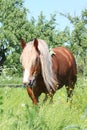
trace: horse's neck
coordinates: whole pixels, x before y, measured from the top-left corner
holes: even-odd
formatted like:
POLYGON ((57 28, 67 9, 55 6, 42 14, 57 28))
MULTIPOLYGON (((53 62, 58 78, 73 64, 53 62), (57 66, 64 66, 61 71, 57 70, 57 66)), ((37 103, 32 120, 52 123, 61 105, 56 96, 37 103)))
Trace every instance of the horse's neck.
POLYGON ((43 78, 41 73, 37 75, 39 76, 36 77, 36 83, 43 82, 44 82, 43 78))
POLYGON ((36 84, 37 86, 43 88, 41 89, 46 89, 46 88, 43 77, 42 78, 42 74, 39 74, 36 79, 36 84))

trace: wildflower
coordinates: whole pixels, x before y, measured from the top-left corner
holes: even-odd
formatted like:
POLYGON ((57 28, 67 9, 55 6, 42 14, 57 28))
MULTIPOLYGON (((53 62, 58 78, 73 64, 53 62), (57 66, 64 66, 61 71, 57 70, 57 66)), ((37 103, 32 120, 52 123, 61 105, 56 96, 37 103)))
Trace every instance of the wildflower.
POLYGON ((21 107, 25 107, 25 104, 23 103, 22 102, 21 107))

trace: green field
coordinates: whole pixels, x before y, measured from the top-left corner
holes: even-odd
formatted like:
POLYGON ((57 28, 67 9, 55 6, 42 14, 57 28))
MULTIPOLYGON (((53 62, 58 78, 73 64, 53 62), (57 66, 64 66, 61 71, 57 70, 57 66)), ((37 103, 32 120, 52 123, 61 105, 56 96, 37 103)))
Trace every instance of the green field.
MULTIPOLYGON (((54 99, 52 104, 49 103, 49 99, 44 105, 42 99, 44 98, 44 94, 41 95, 39 99, 40 101, 37 107, 32 104, 32 102, 28 96, 26 89, 22 87, 15 88, 13 87, 8 87, 8 85, 4 87, 3 84, 0 88, 0 130, 87 130, 87 79, 81 78, 79 79, 78 80, 77 84, 75 87, 72 103, 70 106, 70 102, 66 102, 66 91, 64 87, 55 93, 57 94, 54 95, 54 99)), ((17 82, 18 80, 18 77, 15 81, 12 80, 8 81, 11 83, 15 83, 16 80, 17 82)), ((4 80, 3 82, 1 79, 1 81, 4 85, 6 81, 4 80)), ((20 82, 18 83, 21 83, 21 79, 20 82)))

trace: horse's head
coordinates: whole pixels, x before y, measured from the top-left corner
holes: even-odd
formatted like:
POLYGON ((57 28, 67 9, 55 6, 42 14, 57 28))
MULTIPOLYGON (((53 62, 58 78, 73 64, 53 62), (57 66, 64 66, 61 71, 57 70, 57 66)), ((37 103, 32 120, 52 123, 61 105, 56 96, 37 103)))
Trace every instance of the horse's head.
POLYGON ((40 52, 38 48, 38 40, 36 39, 32 41, 27 44, 25 43, 23 39, 21 41, 21 45, 23 49, 23 51, 21 55, 20 60, 22 64, 24 70, 23 81, 24 85, 27 86, 33 87, 35 85, 37 76, 41 73, 41 69, 40 56, 40 52))
POLYGON ((21 41, 21 45, 23 49, 23 51, 20 58, 22 65, 24 69, 23 83, 27 86, 33 87, 34 85, 35 87, 35 82, 38 80, 36 80, 39 74, 41 74, 42 77, 48 91, 50 91, 52 88, 55 92, 55 87, 54 87, 56 83, 55 79, 54 78, 52 67, 52 58, 49 52, 48 46, 47 45, 45 41, 41 39, 35 39, 27 44, 26 45, 23 39, 21 41))

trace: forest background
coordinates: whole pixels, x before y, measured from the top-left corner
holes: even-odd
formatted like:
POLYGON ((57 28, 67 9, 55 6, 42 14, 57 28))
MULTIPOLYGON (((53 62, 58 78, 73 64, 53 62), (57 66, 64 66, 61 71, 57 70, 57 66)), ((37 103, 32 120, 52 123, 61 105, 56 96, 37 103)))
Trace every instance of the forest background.
POLYGON ((4 68, 13 68, 8 72, 12 75, 19 75, 19 77, 22 73, 22 69, 20 63, 20 56, 22 49, 21 51, 20 41, 22 37, 26 42, 28 42, 35 38, 39 38, 45 40, 49 47, 50 48, 58 46, 65 46, 69 48, 74 54, 77 62, 78 67, 78 71, 80 74, 87 75, 87 9, 83 9, 80 16, 71 16, 69 13, 65 14, 61 12, 60 13, 62 16, 69 20, 73 27, 73 30, 70 30, 70 27, 66 26, 62 31, 56 28, 56 27, 58 24, 56 20, 56 13, 50 14, 50 18, 51 19, 47 20, 43 12, 40 12, 40 13, 37 20, 33 17, 35 16, 31 16, 30 21, 27 17, 28 9, 24 7, 24 1, 22 0, 9 0, 9 3, 8 0, 0 0, 1 1, 0 4, 0 64, 1 70, 4 68))

